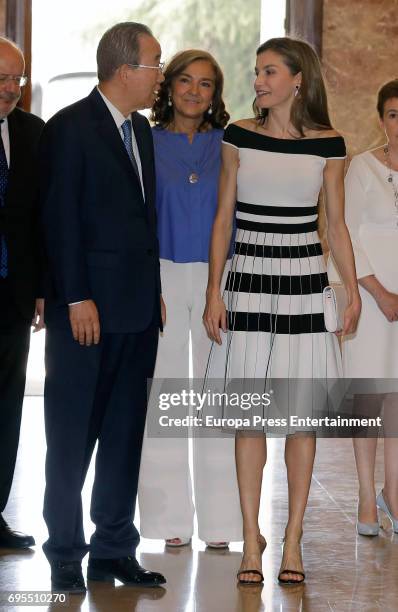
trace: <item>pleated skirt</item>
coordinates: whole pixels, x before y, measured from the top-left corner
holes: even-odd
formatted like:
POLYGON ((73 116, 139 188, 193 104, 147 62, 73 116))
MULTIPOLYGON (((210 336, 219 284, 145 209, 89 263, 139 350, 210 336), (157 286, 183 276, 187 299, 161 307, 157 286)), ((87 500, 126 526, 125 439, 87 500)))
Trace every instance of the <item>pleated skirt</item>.
POLYGON ((342 376, 341 356, 336 336, 326 331, 322 301, 322 292, 328 281, 322 249, 316 227, 316 221, 307 222, 305 217, 293 225, 264 223, 265 231, 252 228, 238 219, 234 250, 223 296, 228 315, 228 332, 222 335, 222 346, 213 343, 209 359, 206 377, 230 379, 315 378, 337 378, 342 376))

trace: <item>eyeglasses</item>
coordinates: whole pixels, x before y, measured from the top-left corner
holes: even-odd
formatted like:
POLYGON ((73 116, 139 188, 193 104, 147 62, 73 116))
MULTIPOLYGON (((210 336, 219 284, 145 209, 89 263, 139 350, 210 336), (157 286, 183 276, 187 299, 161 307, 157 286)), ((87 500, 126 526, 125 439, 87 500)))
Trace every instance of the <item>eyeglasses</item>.
POLYGON ((158 70, 162 73, 165 65, 165 62, 159 62, 159 64, 154 66, 150 65, 138 64, 133 64, 127 63, 128 66, 134 68, 146 68, 158 70))
POLYGON ((18 84, 18 86, 22 87, 23 86, 28 82, 28 77, 24 75, 17 76, 15 75, 4 74, 0 74, 0 85, 2 85, 8 82, 9 81, 13 81, 18 84))

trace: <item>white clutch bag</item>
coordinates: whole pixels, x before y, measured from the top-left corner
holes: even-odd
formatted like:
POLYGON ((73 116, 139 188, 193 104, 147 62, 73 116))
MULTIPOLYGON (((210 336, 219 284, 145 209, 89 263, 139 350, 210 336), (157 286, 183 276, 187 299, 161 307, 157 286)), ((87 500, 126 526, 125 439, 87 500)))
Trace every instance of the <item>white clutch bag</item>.
POLYGON ((343 285, 337 285, 334 287, 330 286, 326 286, 323 291, 323 305, 325 325, 328 332, 332 332, 341 331, 343 328, 344 318, 344 314, 347 304, 347 297, 345 289, 343 285))

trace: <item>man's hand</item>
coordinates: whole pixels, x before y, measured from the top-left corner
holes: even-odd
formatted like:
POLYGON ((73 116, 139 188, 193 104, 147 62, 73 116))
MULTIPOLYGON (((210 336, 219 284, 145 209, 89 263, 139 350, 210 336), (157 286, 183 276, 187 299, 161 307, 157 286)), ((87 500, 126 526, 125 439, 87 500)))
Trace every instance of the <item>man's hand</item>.
POLYGON ((162 296, 161 294, 160 299, 161 317, 163 327, 165 326, 166 322, 166 306, 162 296))
POLYGON ((91 346, 93 343, 98 345, 100 338, 100 327, 98 311, 93 300, 86 300, 77 304, 69 305, 69 316, 74 339, 79 342, 81 346, 91 346))
POLYGON ((33 333, 35 333, 39 331, 45 327, 44 316, 44 299, 38 298, 37 300, 36 298, 35 313, 31 324, 34 328, 33 333))

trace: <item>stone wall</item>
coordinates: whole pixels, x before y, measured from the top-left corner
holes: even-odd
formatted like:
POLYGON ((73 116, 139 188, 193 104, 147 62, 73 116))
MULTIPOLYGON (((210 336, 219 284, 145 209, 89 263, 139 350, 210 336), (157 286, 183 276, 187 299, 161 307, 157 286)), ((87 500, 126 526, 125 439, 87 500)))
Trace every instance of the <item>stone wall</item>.
POLYGON ((1 36, 5 36, 6 32, 6 0, 0 0, 0 34, 1 36))
POLYGON ((323 47, 322 60, 327 83, 332 121, 336 129, 344 135, 350 156, 366 149, 380 145, 384 140, 384 135, 379 126, 375 107, 377 92, 383 83, 398 76, 398 0, 324 0, 323 25, 323 47))

